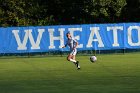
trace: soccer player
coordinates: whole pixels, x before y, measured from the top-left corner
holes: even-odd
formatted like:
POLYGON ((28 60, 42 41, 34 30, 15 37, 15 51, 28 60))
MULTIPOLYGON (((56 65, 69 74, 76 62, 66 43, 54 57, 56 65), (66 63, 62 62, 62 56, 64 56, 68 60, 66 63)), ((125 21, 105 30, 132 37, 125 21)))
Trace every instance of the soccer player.
POLYGON ((76 49, 78 45, 78 42, 74 39, 72 38, 70 33, 69 31, 66 35, 67 37, 67 41, 65 45, 66 46, 61 47, 64 48, 67 46, 69 46, 70 50, 70 52, 67 57, 67 60, 73 62, 77 67, 77 69, 80 69, 79 61, 76 61, 75 58, 77 51, 77 49, 76 49))

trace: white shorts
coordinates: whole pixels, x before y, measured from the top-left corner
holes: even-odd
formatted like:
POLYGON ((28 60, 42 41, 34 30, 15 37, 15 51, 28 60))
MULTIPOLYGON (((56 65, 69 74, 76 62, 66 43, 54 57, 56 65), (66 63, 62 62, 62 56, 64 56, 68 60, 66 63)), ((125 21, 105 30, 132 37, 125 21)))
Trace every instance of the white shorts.
POLYGON ((76 55, 77 51, 77 49, 73 49, 75 50, 70 51, 70 55, 76 55))

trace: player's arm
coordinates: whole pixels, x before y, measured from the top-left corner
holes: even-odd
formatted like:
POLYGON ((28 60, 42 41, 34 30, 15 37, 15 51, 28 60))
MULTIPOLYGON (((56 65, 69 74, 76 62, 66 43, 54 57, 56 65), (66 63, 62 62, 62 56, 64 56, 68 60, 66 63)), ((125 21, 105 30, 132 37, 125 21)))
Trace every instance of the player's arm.
POLYGON ((62 48, 64 48, 68 45, 66 43, 62 48))

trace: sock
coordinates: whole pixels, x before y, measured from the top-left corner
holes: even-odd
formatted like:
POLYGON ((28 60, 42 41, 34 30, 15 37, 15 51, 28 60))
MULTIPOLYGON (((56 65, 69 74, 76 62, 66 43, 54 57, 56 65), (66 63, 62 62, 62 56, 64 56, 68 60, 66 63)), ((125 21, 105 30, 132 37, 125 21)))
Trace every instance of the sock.
POLYGON ((71 62, 76 63, 76 60, 72 59, 70 59, 71 62))
POLYGON ((80 65, 78 65, 78 68, 80 68, 80 65))

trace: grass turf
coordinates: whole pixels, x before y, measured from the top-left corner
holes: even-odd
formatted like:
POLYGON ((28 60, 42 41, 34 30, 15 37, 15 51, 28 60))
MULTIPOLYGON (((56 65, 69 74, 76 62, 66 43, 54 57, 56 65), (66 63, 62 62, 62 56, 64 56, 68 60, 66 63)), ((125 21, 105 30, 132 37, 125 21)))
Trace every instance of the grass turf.
POLYGON ((4 59, 0 58, 0 93, 140 93, 140 54, 127 54, 123 55, 98 55, 98 62, 94 63, 89 62, 89 56, 77 56, 77 60, 80 60, 81 70, 76 70, 76 68, 71 62, 67 62, 66 60, 66 56, 64 57, 55 57, 33 58, 22 58, 4 59))

